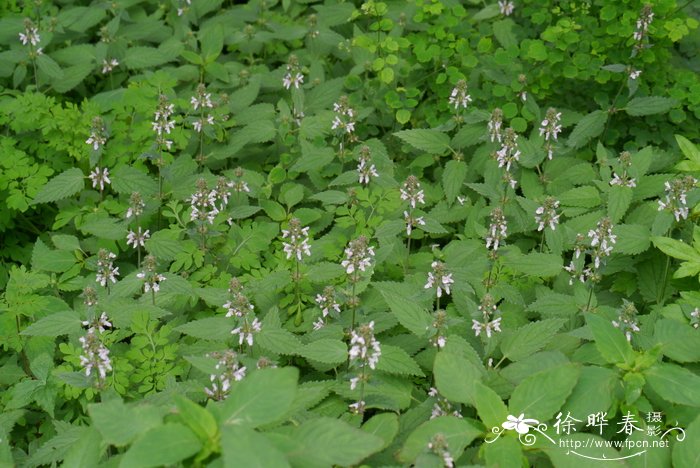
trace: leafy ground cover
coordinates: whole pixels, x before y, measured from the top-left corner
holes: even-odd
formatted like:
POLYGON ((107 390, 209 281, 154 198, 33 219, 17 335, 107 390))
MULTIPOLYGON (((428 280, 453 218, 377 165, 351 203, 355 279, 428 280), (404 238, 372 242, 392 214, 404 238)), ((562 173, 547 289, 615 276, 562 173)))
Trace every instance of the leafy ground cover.
POLYGON ((674 1, 405 1, 261 0, 238 4, 222 0, 35 1, 0 4, 0 233, 0 465, 5 466, 410 466, 699 466, 700 437, 700 229, 697 225, 700 163, 700 40, 697 5, 674 1))

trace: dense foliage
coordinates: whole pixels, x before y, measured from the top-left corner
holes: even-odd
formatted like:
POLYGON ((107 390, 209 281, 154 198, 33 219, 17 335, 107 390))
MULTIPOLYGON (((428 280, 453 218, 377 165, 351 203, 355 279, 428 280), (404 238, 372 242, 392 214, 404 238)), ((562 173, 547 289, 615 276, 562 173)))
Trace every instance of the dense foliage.
POLYGON ((0 466, 343 466, 599 466, 596 457, 616 466, 697 466, 700 443, 700 231, 697 221, 700 123, 700 8, 682 1, 411 1, 255 0, 239 5, 223 0, 13 0, 0 4, 0 236, 0 466), (594 447, 596 441, 669 441, 667 448, 594 447), (575 453, 555 441, 563 437, 586 444, 575 453))

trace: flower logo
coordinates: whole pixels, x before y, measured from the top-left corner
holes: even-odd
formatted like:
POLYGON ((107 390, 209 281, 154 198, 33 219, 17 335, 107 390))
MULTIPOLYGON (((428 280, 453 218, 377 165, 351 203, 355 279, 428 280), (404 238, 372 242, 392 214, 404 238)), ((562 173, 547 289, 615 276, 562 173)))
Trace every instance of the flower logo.
POLYGON ((502 427, 507 430, 516 430, 520 434, 527 434, 529 430, 532 425, 537 425, 540 421, 533 419, 524 419, 524 412, 517 417, 508 414, 506 422, 502 423, 502 427))

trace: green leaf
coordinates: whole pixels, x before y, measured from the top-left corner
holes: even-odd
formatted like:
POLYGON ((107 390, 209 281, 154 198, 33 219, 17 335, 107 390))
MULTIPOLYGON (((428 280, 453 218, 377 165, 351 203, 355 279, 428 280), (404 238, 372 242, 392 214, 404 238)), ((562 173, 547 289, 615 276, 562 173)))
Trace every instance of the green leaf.
POLYGON ((446 163, 442 176, 443 188, 447 199, 451 204, 460 193, 462 186, 467 174, 467 164, 462 161, 451 160, 446 163))
POLYGON ((505 421, 508 415, 508 410, 501 398, 493 389, 479 382, 476 382, 474 390, 475 391, 474 404, 479 417, 487 428, 498 426, 505 421))
POLYGON ((303 139, 301 141, 301 156, 291 168, 290 170, 296 172, 315 172, 331 163, 335 156, 333 149, 327 146, 317 147, 303 139))
POLYGON ((88 405, 88 411, 94 426, 100 433, 106 443, 120 447, 125 446, 147 431, 160 425, 162 420, 162 414, 161 410, 147 405, 127 406, 119 399, 115 399, 106 402, 88 405))
POLYGON ((290 367, 284 368, 266 368, 255 371, 235 385, 230 396, 224 403, 220 413, 220 421, 226 424, 231 424, 255 427, 275 422, 284 416, 293 402, 295 397, 298 377, 298 369, 290 367))
POLYGON ((227 425, 222 429, 221 443, 223 455, 223 466, 229 468, 236 468, 240 467, 253 468, 269 468, 267 467, 281 468, 290 466, 283 453, 278 450, 269 440, 266 436, 252 429, 245 427, 233 425, 227 425))
POLYGON ((634 98, 628 102, 625 108, 626 113, 631 116, 643 116, 657 114, 666 112, 676 105, 676 99, 653 96, 651 97, 642 97, 634 98))
POLYGON ((232 327, 229 319, 225 317, 208 317, 203 319, 195 320, 179 326, 173 330, 193 337, 202 339, 224 341, 230 338, 232 327))
POLYGON ((587 144, 592 139, 600 135, 603 130, 608 117, 607 113, 600 110, 597 110, 585 116, 579 121, 567 140, 567 146, 574 148, 580 148, 587 144))
POLYGON ((32 254, 32 268, 36 271, 46 271, 59 273, 66 272, 77 262, 73 252, 62 250, 51 250, 39 239, 37 239, 32 254))
POLYGON ((399 420, 398 415, 391 413, 381 413, 375 415, 363 424, 361 428, 364 431, 370 434, 377 436, 382 439, 384 443, 380 450, 390 446, 399 430, 399 420))
POLYGON ((679 467, 696 468, 700 467, 700 452, 697 447, 700 447, 700 415, 685 429, 685 440, 677 442, 673 446, 672 458, 673 462, 673 466, 679 467))
POLYGON ((700 170, 700 149, 694 144, 682 135, 674 135, 677 143, 683 154, 689 161, 695 165, 698 169, 694 170, 700 170))
POLYGON ((178 254, 182 253, 183 247, 182 243, 179 238, 181 234, 175 230, 163 229, 154 233, 153 233, 145 243, 145 248, 147 252, 155 256, 158 260, 166 262, 175 260, 178 254))
POLYGON ((529 276, 542 277, 550 277, 558 275, 562 271, 563 265, 562 259, 560 255, 538 252, 534 252, 524 255, 514 252, 503 257, 503 263, 518 272, 529 276))
POLYGON ((216 439, 218 432, 217 422, 211 413, 199 405, 184 397, 177 395, 175 401, 178 410, 178 414, 183 423, 189 427, 199 438, 204 444, 208 441, 212 441, 216 439))
POLYGON ((613 252, 628 255, 637 255, 647 250, 650 245, 650 232, 649 227, 643 225, 633 224, 622 224, 614 227, 613 231, 617 236, 617 240, 613 248, 613 252))
POLYGON ((689 245, 681 241, 666 237, 652 237, 651 240, 655 246, 663 252, 671 257, 691 262, 700 262, 700 252, 689 245))
POLYGON ((77 313, 73 311, 66 311, 51 314, 43 318, 32 324, 21 332, 21 335, 30 336, 45 336, 54 337, 69 334, 76 334, 80 332, 81 328, 81 321, 77 313))
POLYGON ((575 387, 564 406, 567 411, 574 415, 586 415, 602 411, 604 412, 609 410, 613 403, 616 388, 619 384, 619 378, 614 370, 606 368, 594 366, 585 366, 581 368, 581 374, 575 387))
POLYGON ((222 51, 224 43, 224 32, 221 24, 216 23, 212 23, 212 26, 204 28, 200 31, 201 54, 204 58, 205 63, 207 63, 215 61, 222 51))
POLYGON ((85 63, 80 63, 66 68, 62 70, 62 74, 59 78, 55 78, 52 82, 52 86, 55 91, 61 93, 65 93, 71 90, 80 84, 94 69, 94 65, 92 61, 85 63))
POLYGON ((441 395, 450 400, 467 404, 474 405, 475 398, 477 393, 477 384, 481 378, 478 369, 470 362, 464 358, 447 352, 438 352, 435 358, 433 369, 435 384, 441 395))
POLYGON ((523 455, 521 445, 518 440, 512 437, 501 437, 490 444, 483 444, 484 453, 484 457, 488 466, 501 467, 514 467, 523 465, 523 455))
POLYGON ((78 227, 81 231, 87 234, 91 234, 99 238, 114 240, 121 240, 125 238, 127 233, 125 222, 107 216, 103 213, 91 213, 85 216, 83 223, 78 227))
POLYGON ((406 328, 417 336, 424 336, 428 327, 432 322, 431 316, 426 312, 424 308, 419 305, 414 301, 409 299, 389 290, 379 288, 380 292, 397 320, 406 328))
POLYGON ((356 465, 371 454, 381 449, 384 443, 380 437, 355 428, 343 421, 324 417, 306 421, 293 432, 291 450, 287 455, 294 466, 347 466, 356 465))
POLYGON ((73 444, 66 454, 65 458, 63 462, 63 466, 67 466, 79 468, 92 468, 98 465, 103 451, 102 443, 102 439, 98 431, 91 427, 82 434, 80 439, 73 444))
POLYGON ((504 337, 501 343, 501 350, 504 357, 512 361, 517 361, 527 357, 545 347, 556 336, 556 332, 560 329, 565 322, 565 319, 555 319, 553 318, 527 324, 508 336, 504 337))
POLYGON ((330 339, 320 339, 303 346, 298 352, 299 355, 311 360, 329 364, 337 364, 346 362, 348 355, 347 345, 341 341, 330 339))
POLYGON ((280 328, 273 328, 263 325, 261 332, 255 338, 257 345, 270 352, 285 355, 291 355, 298 354, 299 350, 302 346, 298 338, 292 333, 287 330, 280 328))
POLYGON ((167 423, 149 430, 132 445, 121 460, 120 467, 141 468, 175 464, 197 453, 201 448, 201 443, 190 429, 180 423, 167 423))
POLYGON ((465 447, 480 435, 482 431, 467 420, 451 416, 442 416, 430 420, 423 423, 419 426, 409 435, 397 457, 400 462, 407 464, 411 464, 421 454, 429 451, 428 445, 436 434, 441 434, 446 438, 450 453, 456 460, 460 457, 465 447))
POLYGON ((608 215, 613 223, 619 222, 627 211, 632 199, 633 191, 630 187, 614 185, 609 188, 608 195, 608 215))
POLYGON ((114 191, 120 194, 130 195, 134 192, 138 192, 144 197, 148 197, 153 195, 158 192, 157 182, 142 171, 130 166, 121 166, 114 170, 110 177, 112 182, 111 186, 114 191))
POLYGON ((124 63, 128 69, 140 69, 154 67, 163 65, 172 59, 162 51, 152 47, 138 46, 128 48, 124 58, 124 63))
POLYGON ((73 251, 81 249, 79 239, 72 235, 56 234, 51 237, 52 242, 58 249, 62 250, 73 251))
POLYGON ((448 135, 438 130, 430 129, 414 129, 412 130, 405 130, 393 133, 400 139, 411 146, 419 150, 432 154, 444 154, 449 148, 450 139, 448 135))
POLYGON ((645 376, 647 382, 656 393, 669 402, 696 407, 700 407, 700 394, 697 390, 700 386, 700 376, 694 373, 689 370, 673 364, 660 362, 656 364, 645 372, 645 376))
POLYGON ((59 80, 63 78, 63 72, 60 67, 52 58, 45 54, 40 54, 36 59, 36 63, 39 70, 51 79, 59 80))
POLYGON ((589 328, 595 339, 595 345, 598 350, 606 361, 613 364, 631 364, 634 359, 634 352, 630 344, 626 339, 622 331, 614 327, 611 321, 589 312, 585 318, 589 328))
POLYGON ((539 372, 525 379, 514 389, 509 402, 510 414, 516 415, 524 413, 527 418, 532 418, 542 421, 550 420, 562 406, 578 381, 580 370, 578 366, 567 364, 539 372))
POLYGON ((687 324, 675 320, 665 319, 661 319, 656 322, 654 336, 656 341, 663 345, 662 350, 663 354, 676 361, 681 362, 700 362, 700 335, 697 331, 687 324))
POLYGON ((599 206, 601 202, 601 199, 598 190, 592 186, 584 186, 575 188, 558 195, 559 200, 563 206, 569 206, 591 208, 599 206))
POLYGON ((377 364, 377 369, 389 373, 403 375, 424 376, 424 375, 417 363, 402 349, 396 346, 381 344, 381 355, 378 363, 377 364))
POLYGON ((31 204, 47 203, 60 200, 71 196, 81 191, 84 187, 84 176, 82 171, 76 167, 65 171, 52 179, 40 189, 31 204))

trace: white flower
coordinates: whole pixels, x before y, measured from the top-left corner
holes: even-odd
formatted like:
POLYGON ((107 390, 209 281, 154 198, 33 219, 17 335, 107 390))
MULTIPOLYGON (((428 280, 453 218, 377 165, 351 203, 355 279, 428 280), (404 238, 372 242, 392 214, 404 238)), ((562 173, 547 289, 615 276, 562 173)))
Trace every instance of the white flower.
POLYGON ((428 273, 428 279, 424 287, 426 289, 432 288, 435 285, 437 285, 437 289, 436 293, 438 298, 442 297, 442 290, 444 289, 445 293, 449 295, 450 293, 450 285, 454 283, 451 273, 446 272, 445 266, 442 262, 434 261, 431 265, 433 271, 428 273))
POLYGON ((634 80, 638 78, 642 72, 641 70, 631 70, 629 74, 630 79, 634 80))
POLYGON ((103 191, 105 184, 110 185, 111 181, 109 177, 109 173, 108 168, 101 169, 97 166, 94 171, 89 174, 89 177, 92 182, 92 187, 95 188, 99 185, 101 191, 103 191))
POLYGON ((508 415, 506 422, 502 423, 502 427, 507 430, 516 430, 520 434, 527 434, 531 426, 539 424, 539 421, 535 419, 528 419, 524 418, 524 413, 516 417, 512 415, 508 415))
POLYGON ((497 250, 507 236, 507 221, 501 209, 498 207, 491 212, 491 222, 486 239, 486 245, 487 249, 497 250))
POLYGON ((488 338, 491 338, 493 332, 501 332, 500 326, 501 316, 499 318, 483 323, 473 320, 472 328, 475 332, 475 336, 479 336, 482 331, 485 332, 488 338))
POLYGON ((103 58, 102 69, 102 74, 106 74, 111 72, 115 67, 119 66, 119 63, 117 59, 113 58, 109 60, 103 58))
POLYGON ((375 254, 373 247, 368 245, 368 241, 365 236, 361 236, 357 239, 350 242, 344 251, 347 258, 340 263, 345 268, 347 274, 352 274, 358 271, 365 272, 367 268, 371 265, 372 258, 375 254))
POLYGON ((453 106, 456 111, 460 106, 461 107, 466 109, 468 105, 472 100, 471 96, 467 94, 467 84, 465 80, 459 80, 457 84, 453 89, 450 96, 448 101, 449 105, 453 106))
POLYGON ((283 242, 283 248, 287 259, 294 257, 300 262, 302 259, 302 255, 310 256, 311 252, 309 243, 309 227, 301 227, 300 219, 294 218, 291 219, 287 230, 282 230, 282 238, 288 240, 288 242, 283 242))
POLYGON ((19 38, 22 44, 25 45, 32 44, 30 45, 35 46, 41 41, 40 36, 36 27, 30 26, 26 28, 24 33, 19 33, 19 38))
POLYGON ((501 15, 502 14, 506 16, 510 16, 513 12, 515 6, 513 2, 508 0, 499 0, 498 4, 501 15))
POLYGON ((283 78, 283 85, 286 89, 290 89, 292 85, 297 89, 303 84, 304 76, 298 72, 294 74, 289 71, 283 78))
POLYGON ((93 370, 96 369, 98 373, 98 379, 101 381, 105 379, 107 372, 112 370, 111 361, 109 357, 109 351, 104 345, 99 337, 95 332, 95 328, 90 328, 85 336, 79 338, 82 348, 83 353, 80 357, 80 364, 84 367, 86 376, 90 376, 93 370))
POLYGON ((408 201, 411 207, 411 208, 415 209, 418 203, 425 204, 424 195, 424 191, 420 187, 420 183, 416 177, 411 175, 406 180, 403 185, 400 189, 400 196, 401 200, 408 201))
POLYGON ((145 241, 150 238, 149 229, 142 233, 142 228, 139 226, 136 232, 129 230, 127 237, 127 245, 132 245, 135 250, 138 246, 145 247, 145 241))
POLYGON ((381 350, 380 343, 375 339, 373 331, 374 321, 369 322, 371 323, 359 327, 359 330, 351 330, 351 337, 349 355, 349 359, 360 361, 358 366, 363 367, 367 364, 371 369, 375 369, 381 355, 381 350))
POLYGON ((250 324, 246 320, 243 325, 236 328, 231 331, 231 334, 239 336, 239 345, 242 345, 245 341, 250 346, 252 346, 254 341, 254 334, 261 331, 261 323, 256 316, 250 324))

